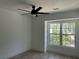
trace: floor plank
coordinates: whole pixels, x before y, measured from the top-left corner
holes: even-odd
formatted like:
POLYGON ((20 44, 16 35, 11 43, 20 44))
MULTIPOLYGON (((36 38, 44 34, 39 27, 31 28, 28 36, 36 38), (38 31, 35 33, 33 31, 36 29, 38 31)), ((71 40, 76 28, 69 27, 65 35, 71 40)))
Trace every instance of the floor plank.
POLYGON ((30 51, 23 53, 12 58, 9 59, 77 59, 77 58, 66 56, 57 54, 49 53, 45 53, 34 51, 30 51))

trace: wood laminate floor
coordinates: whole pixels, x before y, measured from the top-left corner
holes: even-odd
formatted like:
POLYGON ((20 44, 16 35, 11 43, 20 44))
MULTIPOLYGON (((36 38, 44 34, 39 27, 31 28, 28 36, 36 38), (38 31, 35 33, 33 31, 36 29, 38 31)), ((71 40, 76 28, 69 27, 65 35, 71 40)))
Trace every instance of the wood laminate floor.
POLYGON ((77 58, 66 56, 57 54, 49 53, 44 53, 33 51, 28 51, 30 52, 26 52, 16 56, 12 58, 9 59, 77 59, 77 58))

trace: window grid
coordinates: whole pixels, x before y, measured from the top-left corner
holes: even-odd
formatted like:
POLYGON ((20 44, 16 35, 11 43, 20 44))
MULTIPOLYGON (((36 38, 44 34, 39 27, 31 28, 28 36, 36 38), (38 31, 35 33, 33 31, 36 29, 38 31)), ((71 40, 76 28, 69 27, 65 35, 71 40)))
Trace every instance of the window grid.
MULTIPOLYGON (((67 30, 73 30, 74 31, 75 29, 73 28, 74 26, 73 26, 71 28, 68 26, 69 25, 69 23, 67 23, 68 25, 66 26, 67 28, 64 27, 63 29, 63 24, 62 23, 60 23, 60 27, 58 29, 57 26, 55 28, 52 28, 52 30, 59 30, 59 33, 53 33, 53 31, 52 31, 52 33, 49 34, 53 36, 53 35, 59 35, 60 44, 58 44, 63 46, 63 36, 65 37, 65 39, 67 39, 66 36, 72 36, 73 35, 75 40, 75 33, 73 32, 73 33, 67 33, 67 30), (63 30, 65 31, 65 33, 63 33, 63 30), (65 29, 65 30, 64 29, 65 29)), ((72 39, 70 37, 68 38, 70 41, 72 41, 73 44, 73 42, 72 39)), ((64 46, 67 46, 67 45, 64 45, 64 46)), ((70 25, 72 25, 72 23, 70 25)), ((58 24, 57 25, 58 25, 58 24)))

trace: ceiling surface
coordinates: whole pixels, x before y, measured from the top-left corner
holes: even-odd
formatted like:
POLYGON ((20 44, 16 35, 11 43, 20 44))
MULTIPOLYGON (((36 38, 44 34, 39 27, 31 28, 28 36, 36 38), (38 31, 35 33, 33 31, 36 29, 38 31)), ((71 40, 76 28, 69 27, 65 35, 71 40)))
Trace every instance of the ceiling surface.
POLYGON ((59 11, 68 10, 72 9, 79 8, 79 0, 0 0, 0 8, 5 8, 11 10, 17 10, 19 8, 30 10, 31 10, 31 6, 28 4, 33 4, 37 6, 35 7, 39 7, 40 6, 44 8, 40 11, 47 12, 55 12, 59 11), (58 8, 57 10, 53 10, 57 8, 58 8))

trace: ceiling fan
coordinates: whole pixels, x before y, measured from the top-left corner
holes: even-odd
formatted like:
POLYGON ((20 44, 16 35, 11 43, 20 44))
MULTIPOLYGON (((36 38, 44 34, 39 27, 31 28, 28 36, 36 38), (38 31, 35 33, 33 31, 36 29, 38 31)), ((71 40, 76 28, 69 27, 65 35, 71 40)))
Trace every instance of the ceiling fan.
MULTIPOLYGON (((43 7, 38 7, 37 10, 35 5, 30 5, 32 6, 32 10, 30 11, 22 9, 17 9, 19 10, 27 12, 31 14, 31 15, 35 15, 37 18, 38 14, 51 14, 49 13, 43 12, 39 12, 42 8, 43 7)), ((26 13, 22 15, 27 15, 27 13, 26 13)))

